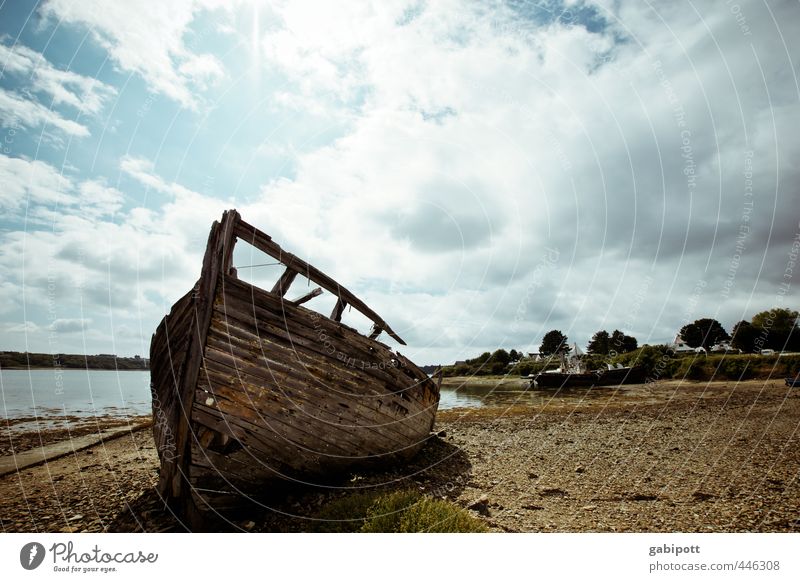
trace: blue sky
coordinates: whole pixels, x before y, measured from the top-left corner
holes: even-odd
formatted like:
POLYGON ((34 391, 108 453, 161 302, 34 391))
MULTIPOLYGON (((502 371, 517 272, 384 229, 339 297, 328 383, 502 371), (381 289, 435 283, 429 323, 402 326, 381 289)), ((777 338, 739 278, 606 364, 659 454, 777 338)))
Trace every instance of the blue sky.
MULTIPOLYGON (((0 159, 0 349, 54 352, 146 354, 156 323, 197 278, 209 225, 231 206, 286 247, 316 264, 359 294, 409 342, 404 352, 420 363, 449 362, 499 347, 535 350, 544 332, 556 327, 583 346, 597 329, 622 329, 645 343, 668 342, 685 322, 709 315, 727 326, 772 306, 798 307, 792 245, 799 233, 798 43, 800 24, 797 2, 499 2, 223 2, 216 0, 153 2, 50 0, 0 4, 0 105, 2 144, 0 159)), ((234 260, 240 265, 255 264, 259 258, 242 246, 234 260)), ((275 271, 252 269, 253 281, 267 286, 275 271)), ((332 298, 320 297, 316 304, 325 313, 332 298)), ((366 327, 353 313, 348 322, 366 327)))

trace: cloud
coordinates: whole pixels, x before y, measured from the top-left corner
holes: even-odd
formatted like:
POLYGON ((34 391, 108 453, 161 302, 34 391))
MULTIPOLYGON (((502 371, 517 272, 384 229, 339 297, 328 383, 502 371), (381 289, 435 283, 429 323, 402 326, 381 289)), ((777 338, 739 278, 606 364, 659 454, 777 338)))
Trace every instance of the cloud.
POLYGON ((82 332, 87 330, 92 322, 91 319, 83 318, 79 318, 77 319, 56 319, 48 326, 48 330, 63 333, 69 333, 82 332))
POLYGON ((21 333, 26 334, 38 332, 41 328, 33 322, 27 320, 23 323, 19 324, 7 324, 3 326, 6 332, 13 333, 21 333))
POLYGON ((115 188, 107 186, 103 180, 88 180, 81 183, 79 187, 79 193, 81 208, 86 212, 93 217, 112 215, 121 209, 124 199, 124 194, 115 188))
MULTIPOLYGON (((773 301, 797 224, 792 202, 800 171, 790 161, 800 146, 788 116, 797 114, 797 86, 790 59, 798 52, 782 40, 796 37, 800 29, 788 2, 768 10, 753 6, 747 12, 748 36, 728 8, 709 3, 643 9, 635 2, 571 3, 572 18, 562 16, 567 7, 553 2, 549 13, 501 3, 487 5, 430 3, 415 7, 340 3, 319 18, 309 18, 303 3, 287 2, 274 5, 275 18, 263 41, 265 64, 289 77, 279 102, 316 110, 343 108, 353 114, 348 133, 328 146, 298 155, 293 178, 273 181, 262 188, 262 202, 302 218, 302 227, 281 224, 280 235, 309 253, 335 247, 340 258, 325 265, 341 279, 396 289, 380 313, 407 320, 411 292, 423 297, 448 293, 465 308, 462 316, 424 299, 417 306, 421 330, 447 326, 471 316, 481 348, 508 329, 544 248, 558 248, 562 257, 536 298, 544 304, 528 310, 511 343, 533 343, 541 326, 561 327, 581 343, 602 325, 613 329, 625 322, 644 335, 639 341, 667 341, 688 315, 682 308, 698 280, 704 281, 703 304, 729 324, 773 301), (746 208, 745 180, 756 183, 756 202, 748 221, 751 247, 738 268, 734 295, 721 302, 722 287, 746 208), (629 317, 632 300, 645 281, 649 281, 634 318, 629 317)), ((444 336, 464 342, 464 334, 451 329, 444 336)))
POLYGON ((196 33, 190 43, 184 39, 197 14, 201 12, 222 9, 224 2, 181 0, 167 2, 149 2, 144 6, 123 0, 104 1, 92 0, 49 0, 41 6, 41 13, 62 23, 84 26, 123 70, 138 73, 155 92, 165 95, 186 107, 197 108, 199 101, 197 92, 220 81, 224 76, 223 66, 216 57, 208 53, 198 54, 191 47, 200 43, 207 30, 196 33))
POLYGON ((146 313, 153 319, 191 287, 198 275, 209 227, 232 203, 207 197, 174 183, 168 182, 152 171, 152 164, 142 158, 123 160, 123 166, 142 184, 170 195, 157 212, 142 208, 122 209, 125 195, 100 177, 79 182, 60 175, 56 169, 45 162, 0 156, 0 177, 5 185, 3 202, 13 208, 27 206, 25 230, 12 229, 0 235, 0 271, 6 284, 0 290, 14 295, 11 285, 26 304, 32 307, 71 313, 77 308, 92 310, 114 310, 120 317, 128 317, 135 312, 146 313))
POLYGON ((32 128, 43 126, 52 126, 71 136, 80 137, 90 136, 90 130, 84 125, 72 120, 66 119, 57 112, 30 99, 24 98, 13 92, 0 88, 0 111, 4 113, 2 123, 4 127, 13 128, 20 126, 32 128))
POLYGON ((124 197, 122 193, 115 188, 107 186, 102 179, 86 180, 77 184, 73 177, 65 175, 49 164, 40 160, 31 160, 0 155, 0 181, 3 185, 0 195, 0 202, 8 219, 23 207, 27 207, 29 217, 32 221, 51 222, 64 215, 81 215, 87 218, 96 219, 111 215, 121 208, 124 197))
MULTIPOLYGON (((234 191, 248 193, 237 205, 246 219, 359 294, 411 342, 407 352, 423 362, 461 359, 498 346, 535 349, 544 332, 557 327, 583 346, 597 329, 621 329, 644 342, 669 341, 685 321, 711 315, 728 326, 782 300, 778 292, 797 227, 796 186, 800 180, 796 66, 800 26, 791 3, 741 6, 748 30, 726 4, 708 2, 643 5, 635 2, 464 3, 446 0, 427 3, 341 2, 331 6, 285 1, 262 5, 261 61, 269 81, 261 94, 279 126, 321 127, 315 138, 299 149, 271 132, 269 142, 244 143, 220 153, 219 164, 241 167, 241 157, 225 159, 234 150, 286 156, 292 169, 256 185, 240 179, 234 191), (744 226, 748 231, 743 248, 738 241, 744 226)), ((116 323, 146 330, 196 278, 210 223, 234 202, 205 196, 165 176, 180 143, 170 132, 156 166, 146 148, 120 159, 121 182, 112 186, 100 176, 68 177, 68 185, 48 186, 56 169, 14 162, 9 191, 40 201, 28 216, 40 221, 33 233, 4 232, 0 272, 6 281, 21 282, 20 254, 38 258, 24 273, 29 304, 45 301, 50 274, 66 319, 80 299, 90 306, 94 323, 108 310, 116 323), (148 199, 148 207, 126 208, 125 201, 148 199), (33 179, 13 178, 27 171, 33 179)), ((44 5, 45 14, 89 29, 120 68, 140 74, 152 89, 188 107, 200 107, 204 91, 222 78, 223 66, 203 34, 204 18, 217 14, 212 4, 179 2, 147 10, 120 2, 103 4, 54 0, 44 5)), ((223 98, 212 116, 203 119, 208 134, 222 135, 214 120, 242 120, 223 98)))
POLYGON ((177 183, 169 183, 166 181, 155 172, 153 163, 149 160, 145 158, 126 155, 120 160, 120 170, 148 188, 162 194, 167 194, 173 196, 191 196, 193 193, 188 189, 177 183))
POLYGON ((49 164, 36 160, 32 161, 0 155, 0 184, 4 185, 0 191, 0 203, 6 212, 14 211, 27 203, 59 206, 74 204, 74 199, 71 193, 73 186, 71 179, 64 176, 49 164))
POLYGON ((89 115, 98 115, 108 100, 116 94, 116 89, 93 78, 78 74, 72 71, 57 69, 39 53, 21 44, 6 45, 11 40, 7 37, 0 42, 0 61, 3 65, 5 73, 14 73, 24 77, 31 91, 45 94, 51 97, 53 105, 67 105, 89 115))

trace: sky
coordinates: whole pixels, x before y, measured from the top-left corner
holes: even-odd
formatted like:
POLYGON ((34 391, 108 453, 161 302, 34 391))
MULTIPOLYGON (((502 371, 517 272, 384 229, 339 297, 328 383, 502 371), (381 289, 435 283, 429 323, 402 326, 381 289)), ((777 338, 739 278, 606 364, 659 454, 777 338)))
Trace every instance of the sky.
MULTIPOLYGON (((726 328, 772 306, 798 309, 800 218, 800 5, 795 1, 652 2, 639 0, 296 2, 292 1, 152 0, 19 0, 0 3, 0 350, 146 356, 157 323, 198 278, 209 226, 229 208, 355 292, 408 342, 401 351, 419 364, 448 363, 500 348, 536 351, 544 333, 557 328, 583 347, 598 329, 619 329, 645 343, 669 343, 683 325, 702 317, 716 317, 726 328)), ((241 277, 268 289, 280 272, 276 267, 249 267, 269 261, 240 242, 233 260, 241 277)), ((307 305, 328 314, 333 300, 325 294, 307 305)), ((365 332, 369 326, 353 311, 343 320, 365 332)), ((288 295, 306 292, 299 280, 288 295)))

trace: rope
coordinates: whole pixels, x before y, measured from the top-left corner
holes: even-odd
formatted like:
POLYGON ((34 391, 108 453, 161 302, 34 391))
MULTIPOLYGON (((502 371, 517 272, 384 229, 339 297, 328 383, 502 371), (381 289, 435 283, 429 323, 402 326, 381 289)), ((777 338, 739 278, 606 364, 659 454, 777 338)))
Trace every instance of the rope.
POLYGON ((237 269, 250 268, 254 268, 267 266, 271 266, 282 265, 282 263, 280 262, 276 262, 272 263, 257 264, 251 265, 239 266, 233 267, 237 269))

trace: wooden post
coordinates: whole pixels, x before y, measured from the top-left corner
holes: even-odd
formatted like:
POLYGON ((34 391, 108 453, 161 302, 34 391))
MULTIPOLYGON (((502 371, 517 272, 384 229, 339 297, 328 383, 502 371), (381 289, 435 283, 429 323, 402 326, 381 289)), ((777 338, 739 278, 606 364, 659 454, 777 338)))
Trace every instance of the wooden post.
POLYGON ((232 254, 234 231, 240 215, 233 209, 224 213, 221 223, 214 222, 209 236, 196 298, 194 304, 194 314, 188 348, 179 386, 181 392, 176 429, 176 457, 171 468, 172 474, 166 476, 164 486, 168 489, 164 493, 170 503, 180 511, 193 529, 202 526, 203 518, 192 498, 191 485, 189 478, 189 466, 191 462, 191 445, 195 437, 191 417, 195 391, 201 366, 218 283, 226 261, 230 261, 232 254))
POLYGON ((298 273, 294 269, 287 267, 283 274, 275 284, 271 290, 271 292, 279 295, 284 296, 288 290, 298 273))
POLYGON ((373 324, 373 326, 369 336, 370 339, 377 339, 377 338, 383 330, 377 324, 373 324))
POLYGON ((337 302, 331 314, 330 318, 337 322, 341 322, 342 315, 344 310, 348 303, 340 297, 338 297, 337 302))
POLYGON ((302 304, 324 293, 320 287, 316 287, 311 291, 300 297, 292 301, 293 304, 297 306, 302 304))

